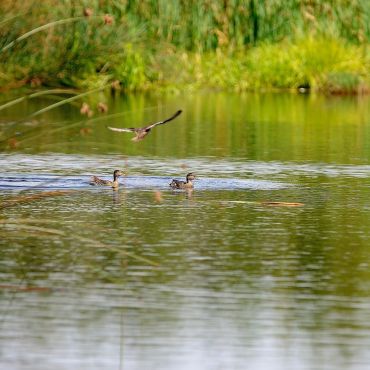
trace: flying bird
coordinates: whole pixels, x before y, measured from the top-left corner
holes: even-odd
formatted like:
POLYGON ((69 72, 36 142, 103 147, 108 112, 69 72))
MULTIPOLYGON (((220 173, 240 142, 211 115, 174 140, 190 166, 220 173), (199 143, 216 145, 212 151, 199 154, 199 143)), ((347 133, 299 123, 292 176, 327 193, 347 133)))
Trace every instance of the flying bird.
POLYGON ((131 140, 137 142, 143 140, 149 133, 153 128, 159 125, 161 125, 173 120, 174 119, 179 116, 182 112, 182 110, 178 110, 175 114, 168 118, 162 121, 156 122, 141 128, 119 128, 111 127, 107 126, 107 128, 113 131, 122 132, 133 132, 136 136, 131 140))

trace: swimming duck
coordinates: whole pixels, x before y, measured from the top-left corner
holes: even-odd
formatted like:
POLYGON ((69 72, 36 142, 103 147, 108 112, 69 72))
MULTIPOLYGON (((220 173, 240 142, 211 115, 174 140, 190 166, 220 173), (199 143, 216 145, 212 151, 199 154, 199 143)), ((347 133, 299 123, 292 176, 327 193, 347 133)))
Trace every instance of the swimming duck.
POLYGON ((158 125, 161 125, 173 120, 174 119, 179 116, 182 112, 182 110, 179 110, 173 115, 165 120, 154 123, 141 128, 119 128, 111 127, 107 126, 107 128, 113 131, 122 132, 131 132, 135 133, 135 137, 131 140, 137 142, 142 140, 148 135, 151 130, 152 129, 158 125))
POLYGON ((195 175, 192 173, 188 173, 186 176, 186 182, 174 179, 172 181, 169 185, 173 188, 176 189, 189 189, 193 188, 193 183, 191 182, 195 179, 195 175))
POLYGON ((97 185, 110 186, 113 188, 118 188, 119 184, 118 179, 119 176, 123 176, 124 174, 123 172, 119 170, 115 170, 113 174, 113 181, 101 179, 96 176, 92 176, 90 181, 90 185, 97 185))

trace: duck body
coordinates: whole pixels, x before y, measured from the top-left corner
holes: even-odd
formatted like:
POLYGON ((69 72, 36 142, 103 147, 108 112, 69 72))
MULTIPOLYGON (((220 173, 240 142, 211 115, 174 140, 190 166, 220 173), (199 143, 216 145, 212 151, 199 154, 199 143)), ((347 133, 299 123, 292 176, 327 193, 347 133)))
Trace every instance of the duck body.
POLYGON ((124 175, 122 174, 124 173, 119 170, 115 170, 113 174, 113 181, 107 180, 102 179, 96 176, 92 176, 90 181, 90 185, 94 185, 109 186, 113 188, 118 188, 119 184, 118 179, 118 177, 124 175))
POLYGON ((192 189, 194 186, 192 181, 195 179, 195 175, 192 173, 188 173, 186 177, 186 181, 184 181, 173 179, 169 186, 174 189, 192 189))

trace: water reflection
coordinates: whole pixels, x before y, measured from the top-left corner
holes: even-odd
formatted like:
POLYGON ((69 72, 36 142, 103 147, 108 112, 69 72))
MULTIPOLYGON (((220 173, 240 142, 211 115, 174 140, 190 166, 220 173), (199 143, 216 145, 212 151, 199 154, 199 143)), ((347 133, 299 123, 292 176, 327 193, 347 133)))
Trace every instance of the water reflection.
POLYGON ((10 120, 8 124, 2 124, 2 133, 0 149, 9 148, 13 145, 18 150, 32 152, 97 153, 101 154, 110 153, 139 156, 164 156, 182 159, 192 156, 241 157, 259 161, 315 161, 330 163, 362 163, 368 160, 370 154, 369 111, 369 98, 344 97, 335 99, 313 95, 305 96, 269 94, 226 95, 222 94, 206 94, 184 97, 160 97, 142 96, 110 100, 110 110, 108 115, 96 115, 92 119, 82 118, 78 109, 71 108, 49 111, 37 121, 29 121, 14 123, 14 116, 38 109, 48 103, 42 100, 30 101, 28 105, 21 106, 5 111, 3 121, 10 120), (122 135, 109 131, 105 126, 130 127, 145 124, 171 114, 180 107, 184 113, 172 123, 152 132, 150 139, 137 144, 131 142, 130 135, 122 135), (8 142, 9 137, 17 140, 12 144, 8 142))
MULTIPOLYGON (((191 97, 183 102, 189 115, 176 128, 176 132, 163 132, 164 137, 153 134, 142 146, 136 146, 121 137, 115 142, 96 121, 91 134, 81 137, 76 125, 76 136, 59 137, 41 124, 36 146, 30 131, 15 152, 8 149, 0 155, 0 205, 12 197, 36 195, 46 191, 70 190, 61 196, 47 196, 1 208, 0 231, 0 367, 6 369, 182 369, 366 369, 370 361, 370 250, 370 200, 368 125, 363 114, 369 109, 352 100, 331 101, 325 98, 243 96, 230 98, 208 95, 208 103, 202 107, 191 97), (107 188, 92 188, 87 185, 90 174, 110 177, 116 167, 128 171, 118 191, 107 188), (173 176, 179 177, 195 169, 199 177, 193 192, 173 191, 167 186, 173 176), (303 202, 303 207, 270 207, 263 202, 303 202), (44 144, 53 153, 43 153, 44 144), (327 118, 330 126, 320 127, 327 118), (261 109, 270 103, 273 108, 261 109)), ((153 112, 142 108, 155 103, 155 97, 122 102, 138 111, 130 118, 145 122, 153 112)), ((73 112, 64 112, 60 120, 68 118, 73 112)), ((178 102, 172 97, 170 111, 178 102)))

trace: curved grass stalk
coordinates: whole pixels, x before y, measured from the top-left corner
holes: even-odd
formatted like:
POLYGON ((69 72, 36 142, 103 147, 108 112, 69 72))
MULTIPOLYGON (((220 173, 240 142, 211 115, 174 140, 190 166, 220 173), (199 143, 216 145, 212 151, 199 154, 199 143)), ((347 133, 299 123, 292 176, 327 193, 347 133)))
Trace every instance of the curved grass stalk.
POLYGON ((77 95, 73 97, 65 99, 56 103, 50 105, 35 112, 28 116, 30 117, 34 117, 38 115, 43 113, 60 106, 71 102, 80 98, 88 95, 102 90, 106 88, 110 84, 106 84, 106 85, 77 95))
POLYGON ((18 98, 4 104, 0 105, 0 111, 4 109, 8 108, 21 102, 26 100, 44 95, 57 93, 70 94, 76 94, 76 92, 72 90, 62 89, 51 89, 53 90, 49 90, 41 91, 28 95, 18 98))
MULTIPOLYGON (((21 41, 37 33, 45 30, 52 27, 59 25, 75 22, 79 21, 87 18, 83 16, 78 16, 80 17, 73 17, 51 22, 38 27, 22 35, 5 46, 1 49, 0 48, 0 53, 1 53, 13 47, 16 43, 21 41)), ((100 16, 94 16, 95 18, 100 16)))

